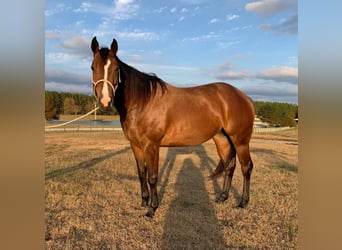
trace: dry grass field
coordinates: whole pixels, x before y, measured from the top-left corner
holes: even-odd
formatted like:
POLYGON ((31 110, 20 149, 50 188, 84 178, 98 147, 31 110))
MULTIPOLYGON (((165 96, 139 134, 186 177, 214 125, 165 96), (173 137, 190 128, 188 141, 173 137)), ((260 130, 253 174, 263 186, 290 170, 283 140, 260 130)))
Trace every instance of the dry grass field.
POLYGON ((45 134, 45 156, 46 174, 45 191, 46 207, 45 214, 46 226, 45 239, 46 249, 298 249, 298 181, 297 176, 298 154, 298 131, 295 129, 267 134, 254 134, 251 143, 251 147, 254 169, 252 174, 250 200, 249 206, 245 209, 236 208, 242 189, 242 176, 239 164, 236 169, 229 198, 224 204, 215 204, 215 199, 221 188, 222 178, 213 181, 207 178, 215 167, 218 159, 214 143, 209 141, 200 146, 176 148, 160 148, 159 188, 160 206, 153 220, 143 217, 146 211, 137 209, 140 204, 140 186, 135 165, 135 161, 128 142, 120 132, 88 132, 66 133, 50 132, 45 134))

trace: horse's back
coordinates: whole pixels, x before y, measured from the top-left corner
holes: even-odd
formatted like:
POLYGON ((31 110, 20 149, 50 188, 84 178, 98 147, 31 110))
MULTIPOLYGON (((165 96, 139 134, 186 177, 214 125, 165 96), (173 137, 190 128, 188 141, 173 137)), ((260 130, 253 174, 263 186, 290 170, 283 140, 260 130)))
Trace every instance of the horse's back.
POLYGON ((191 107, 192 102, 196 105, 207 105, 208 109, 212 108, 233 117, 242 115, 247 118, 254 120, 254 106, 250 98, 239 89, 227 83, 221 82, 217 82, 193 87, 185 88, 176 88, 175 94, 178 103, 183 104, 184 101, 191 107))

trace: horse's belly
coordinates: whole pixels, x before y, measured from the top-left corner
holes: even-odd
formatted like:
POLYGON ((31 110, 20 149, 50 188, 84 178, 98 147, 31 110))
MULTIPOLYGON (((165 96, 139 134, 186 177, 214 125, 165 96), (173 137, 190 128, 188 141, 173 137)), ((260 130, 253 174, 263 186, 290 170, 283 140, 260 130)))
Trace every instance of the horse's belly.
POLYGON ((180 126, 176 128, 173 128, 167 131, 161 141, 161 145, 159 146, 189 146, 201 144, 210 139, 220 131, 220 127, 214 127, 198 126, 184 125, 186 126, 180 126))

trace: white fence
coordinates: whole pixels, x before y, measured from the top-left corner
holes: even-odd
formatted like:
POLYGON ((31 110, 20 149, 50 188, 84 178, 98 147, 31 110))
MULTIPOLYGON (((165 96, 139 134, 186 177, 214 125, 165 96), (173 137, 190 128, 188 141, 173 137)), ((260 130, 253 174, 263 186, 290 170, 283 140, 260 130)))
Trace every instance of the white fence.
POLYGON ((287 130, 291 128, 289 127, 266 127, 268 128, 262 127, 254 127, 253 129, 253 133, 261 133, 274 132, 278 131, 287 130))
MULTIPOLYGON (((70 127, 64 126, 66 127, 61 127, 53 128, 45 127, 45 132, 85 132, 98 131, 96 132, 103 131, 112 131, 121 132, 123 128, 119 127, 96 127, 88 126, 90 127, 84 126, 70 127)), ((265 133, 286 130, 290 129, 290 127, 274 127, 270 128, 258 127, 254 127, 253 129, 253 133, 265 133)))
MULTIPOLYGON (((96 107, 96 108, 86 114, 76 118, 70 121, 64 122, 66 123, 61 124, 46 126, 45 127, 45 132, 59 131, 60 132, 75 131, 79 132, 80 131, 122 131, 122 127, 102 127, 94 126, 96 127, 90 126, 88 127, 86 126, 68 127, 64 126, 80 119, 87 116, 96 111, 100 107, 96 107)), ((259 127, 255 126, 254 128, 253 126, 253 133, 263 133, 272 132, 290 129, 290 127, 276 127, 278 128, 259 127)))
POLYGON ((119 127, 83 127, 77 126, 79 127, 67 127, 49 128, 45 128, 45 132, 71 132, 90 131, 117 131, 121 132, 123 128, 119 127))

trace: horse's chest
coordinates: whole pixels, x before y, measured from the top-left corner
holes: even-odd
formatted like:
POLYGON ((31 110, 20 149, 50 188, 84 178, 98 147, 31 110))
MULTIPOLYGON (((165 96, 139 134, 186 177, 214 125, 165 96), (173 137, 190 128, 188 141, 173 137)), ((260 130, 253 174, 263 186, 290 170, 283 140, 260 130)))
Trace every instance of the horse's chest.
POLYGON ((163 136, 164 132, 164 126, 161 126, 161 124, 148 120, 137 120, 129 121, 124 122, 122 125, 123 130, 126 137, 131 143, 138 144, 144 144, 153 141, 155 142, 160 141, 163 136))

